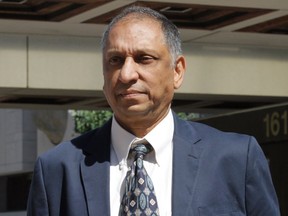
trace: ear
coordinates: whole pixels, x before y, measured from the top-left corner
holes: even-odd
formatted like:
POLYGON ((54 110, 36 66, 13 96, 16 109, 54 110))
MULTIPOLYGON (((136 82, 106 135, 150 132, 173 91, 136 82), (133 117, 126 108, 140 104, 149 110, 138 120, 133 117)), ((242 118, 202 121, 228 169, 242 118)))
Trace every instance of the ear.
POLYGON ((181 55, 177 58, 174 70, 174 89, 178 89, 181 85, 183 81, 184 77, 184 75, 186 68, 186 62, 185 57, 181 55))

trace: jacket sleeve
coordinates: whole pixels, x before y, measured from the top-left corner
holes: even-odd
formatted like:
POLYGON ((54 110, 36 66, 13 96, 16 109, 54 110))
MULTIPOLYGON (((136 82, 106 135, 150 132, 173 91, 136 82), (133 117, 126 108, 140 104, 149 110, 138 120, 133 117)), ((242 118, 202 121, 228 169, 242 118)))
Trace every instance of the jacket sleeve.
POLYGON ((250 140, 248 152, 247 157, 246 184, 246 210, 248 216, 280 216, 280 212, 277 198, 275 190, 272 181, 268 164, 263 152, 262 152, 261 148, 255 139, 252 137, 250 140))
POLYGON ((43 172, 41 161, 38 157, 35 165, 34 172, 29 194, 27 206, 27 216, 47 216, 49 215, 47 197, 44 183, 43 172))

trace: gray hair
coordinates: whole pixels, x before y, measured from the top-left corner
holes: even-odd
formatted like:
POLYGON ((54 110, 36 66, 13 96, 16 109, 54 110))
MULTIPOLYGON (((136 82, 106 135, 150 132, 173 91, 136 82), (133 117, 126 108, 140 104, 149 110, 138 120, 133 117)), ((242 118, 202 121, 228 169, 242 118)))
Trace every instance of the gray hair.
POLYGON ((131 14, 146 16, 151 18, 160 23, 161 25, 165 40, 166 43, 170 51, 172 59, 174 65, 176 60, 178 56, 182 54, 181 42, 179 30, 178 29, 168 18, 156 11, 147 7, 134 6, 130 6, 130 7, 125 8, 122 12, 112 19, 112 20, 105 31, 104 30, 103 36, 101 42, 102 50, 104 50, 107 44, 107 40, 110 32, 113 27, 113 26, 126 17, 131 14))

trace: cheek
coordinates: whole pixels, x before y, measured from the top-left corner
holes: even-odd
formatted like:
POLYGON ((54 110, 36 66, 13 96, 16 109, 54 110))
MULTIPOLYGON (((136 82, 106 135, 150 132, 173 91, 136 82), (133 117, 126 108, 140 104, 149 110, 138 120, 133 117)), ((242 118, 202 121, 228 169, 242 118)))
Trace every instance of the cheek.
POLYGON ((158 98, 163 99, 170 96, 171 93, 174 92, 174 88, 173 77, 172 80, 170 76, 159 76, 156 78, 155 76, 152 83, 151 84, 151 89, 153 89, 154 95, 158 98))
POLYGON ((114 85, 116 78, 116 73, 108 72, 106 72, 103 74, 104 78, 104 86, 105 88, 109 87, 109 88, 114 85))
POLYGON ((161 75, 161 79, 160 77, 158 85, 161 86, 167 90, 170 90, 174 88, 173 85, 174 87, 174 81, 173 72, 169 71, 168 72, 166 71, 167 73, 161 75))
POLYGON ((112 91, 113 91, 113 87, 111 86, 113 86, 112 82, 112 78, 104 75, 104 80, 103 91, 106 97, 106 98, 110 96, 112 91))

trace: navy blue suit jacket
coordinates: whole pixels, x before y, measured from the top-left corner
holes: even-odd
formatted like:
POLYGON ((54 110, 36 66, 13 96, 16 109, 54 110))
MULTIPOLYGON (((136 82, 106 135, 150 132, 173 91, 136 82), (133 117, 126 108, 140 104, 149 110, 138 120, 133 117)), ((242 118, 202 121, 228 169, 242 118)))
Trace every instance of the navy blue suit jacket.
MULTIPOLYGON (((173 139, 173 147, 172 216, 252 216, 280 216, 277 199, 271 179, 267 162, 262 150, 253 137, 232 133, 224 133, 205 125, 181 120, 174 114, 175 128, 173 139)), ((57 216, 55 215, 68 216, 110 216, 109 179, 111 120, 102 127, 92 131, 68 142, 64 142, 40 156, 36 163, 28 203, 28 216, 57 216)))

